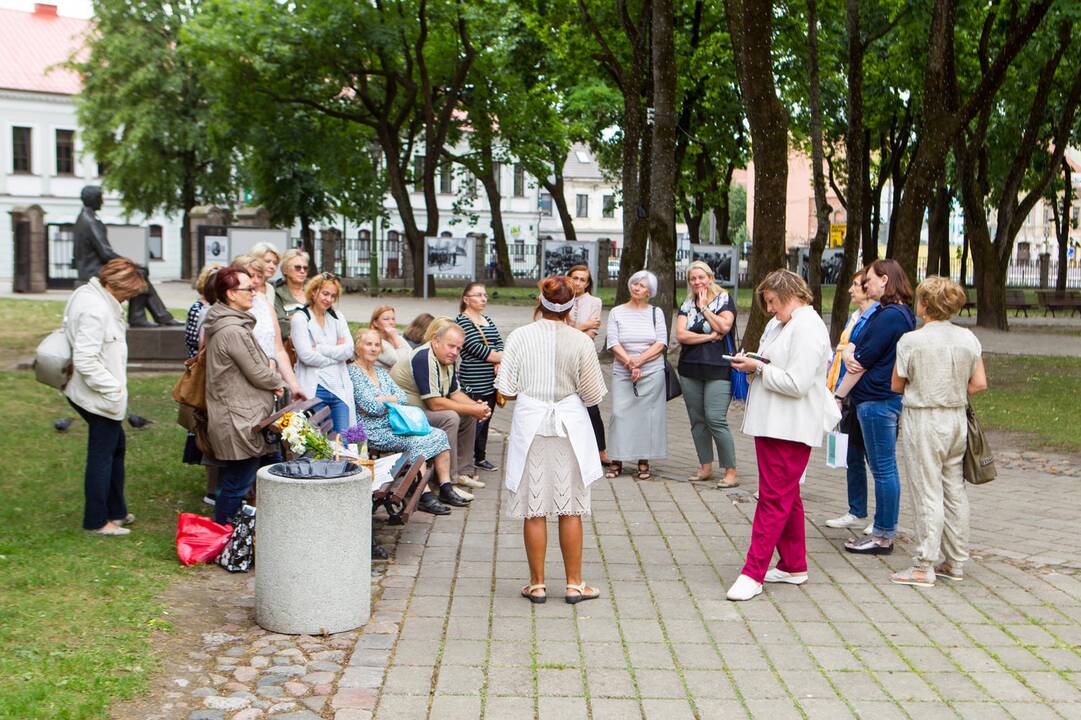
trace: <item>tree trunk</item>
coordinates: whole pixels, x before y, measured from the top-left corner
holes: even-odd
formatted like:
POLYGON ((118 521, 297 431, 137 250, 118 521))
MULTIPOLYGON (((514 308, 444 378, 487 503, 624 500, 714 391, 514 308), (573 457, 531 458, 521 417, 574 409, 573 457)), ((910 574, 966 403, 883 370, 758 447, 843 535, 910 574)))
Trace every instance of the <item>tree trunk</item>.
POLYGON ((318 271, 315 261, 316 254, 315 251, 314 234, 311 225, 311 220, 305 213, 300 216, 302 250, 309 256, 308 269, 308 276, 313 277, 318 271))
POLYGON ((676 174, 675 151, 676 115, 676 73, 673 0, 652 0, 652 43, 654 115, 651 169, 649 216, 649 230, 650 240, 649 267, 658 276, 658 290, 654 303, 665 315, 666 327, 671 328, 671 317, 675 304, 675 196, 676 174))
POLYGON ((553 175, 554 181, 545 179, 541 181, 542 186, 549 192, 563 228, 564 238, 571 241, 577 240, 573 219, 568 207, 565 195, 565 185, 561 164, 553 175))
POLYGON ((696 205, 693 200, 688 202, 683 214, 683 218, 688 230, 689 240, 691 244, 702 244, 701 229, 703 214, 696 208, 692 208, 692 204, 696 205))
MULTIPOLYGON (((1067 159, 1063 158, 1061 163, 1064 186, 1060 227, 1056 226, 1058 249, 1057 256, 1058 264, 1056 276, 1056 289, 1060 291, 1066 291, 1067 276, 1068 250, 1072 220, 1071 217, 1072 189, 1071 168, 1067 159)), ((1052 205, 1057 206, 1057 200, 1052 200, 1052 205)))
POLYGON ((386 158, 387 186, 396 205, 406 240, 406 248, 412 278, 408 278, 412 283, 414 296, 422 296, 424 285, 424 236, 417 225, 413 211, 407 179, 400 163, 399 148, 394 138, 384 138, 380 133, 380 141, 386 158))
POLYGON ((966 288, 969 288, 968 277, 968 263, 970 251, 970 242, 968 230, 966 225, 963 237, 962 251, 959 266, 959 284, 966 288))
MULTIPOLYGON (((739 82, 750 130, 754 164, 755 201, 752 249, 753 284, 758 285, 770 271, 785 267, 785 221, 787 198, 788 156, 788 112, 777 96, 773 73, 772 54, 773 0, 726 0, 727 15, 739 82)), ((763 309, 755 303, 743 338, 745 347, 756 348, 768 318, 763 309)))
POLYGON ((501 287, 514 287, 514 279, 502 216, 501 197, 490 161, 487 165, 489 170, 479 178, 485 191, 491 214, 493 238, 496 246, 497 264, 497 285, 501 287))
POLYGON ((650 201, 651 155, 652 135, 647 132, 640 132, 638 143, 638 152, 631 157, 631 172, 634 176, 634 183, 636 190, 636 201, 633 207, 628 207, 626 203, 627 197, 624 191, 625 202, 623 218, 624 232, 624 244, 620 260, 619 277, 616 292, 616 304, 626 302, 629 298, 629 289, 626 284, 631 275, 644 267, 646 260, 646 243, 649 232, 648 209, 650 201))
MULTIPOLYGON (((817 24, 817 0, 807 0, 808 25, 809 94, 811 117, 811 136, 813 183, 816 212, 816 232, 809 249, 809 282, 813 297, 813 305, 816 311, 820 313, 822 308, 821 277, 821 259, 830 231, 830 217, 832 210, 826 198, 826 182, 824 168, 824 155, 819 74, 817 24)), ((838 286, 838 293, 843 290, 838 286)))
POLYGON ((181 260, 181 278, 186 279, 194 278, 202 269, 196 267, 197 261, 197 249, 193 248, 191 237, 190 211, 196 204, 196 199, 194 183, 186 180, 182 192, 183 207, 180 244, 181 260))
POLYGON ((733 241, 729 232, 729 225, 731 221, 731 209, 730 205, 731 181, 735 168, 734 163, 729 163, 726 167, 722 179, 722 183, 716 194, 717 204, 714 210, 714 216, 716 228, 716 245, 731 245, 733 241))
POLYGON ((949 226, 951 201, 949 191, 944 182, 939 185, 934 195, 930 208, 928 223, 928 247, 925 271, 925 277, 943 273, 941 270, 944 260, 947 268, 944 277, 949 277, 948 267, 949 263, 949 226))

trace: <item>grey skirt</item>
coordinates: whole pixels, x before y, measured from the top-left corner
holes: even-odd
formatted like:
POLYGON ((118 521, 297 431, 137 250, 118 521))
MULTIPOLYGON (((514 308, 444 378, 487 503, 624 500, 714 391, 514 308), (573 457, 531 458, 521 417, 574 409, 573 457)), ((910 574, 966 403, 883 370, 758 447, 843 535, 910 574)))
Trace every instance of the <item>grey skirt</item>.
POLYGON ((663 459, 667 456, 666 422, 665 372, 656 371, 640 379, 637 384, 637 397, 629 377, 613 375, 611 388, 612 410, 607 439, 607 451, 611 459, 628 462, 639 460, 663 459))
POLYGON ((583 481, 578 461, 568 437, 550 437, 537 435, 533 440, 528 451, 522 478, 515 492, 507 491, 507 514, 516 519, 570 515, 590 515, 590 493, 583 481))

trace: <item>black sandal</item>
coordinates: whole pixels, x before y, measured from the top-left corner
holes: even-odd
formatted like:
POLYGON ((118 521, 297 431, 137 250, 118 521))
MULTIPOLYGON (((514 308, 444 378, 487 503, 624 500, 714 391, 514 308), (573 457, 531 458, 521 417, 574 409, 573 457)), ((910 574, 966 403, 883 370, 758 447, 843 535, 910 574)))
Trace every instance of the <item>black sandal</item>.
POLYGON ((637 479, 642 480, 648 480, 653 478, 653 475, 650 470, 650 466, 648 461, 638 461, 638 468, 637 479))
POLYGON ((623 463, 620 461, 610 461, 608 465, 608 469, 604 476, 608 479, 614 479, 623 473, 623 463))

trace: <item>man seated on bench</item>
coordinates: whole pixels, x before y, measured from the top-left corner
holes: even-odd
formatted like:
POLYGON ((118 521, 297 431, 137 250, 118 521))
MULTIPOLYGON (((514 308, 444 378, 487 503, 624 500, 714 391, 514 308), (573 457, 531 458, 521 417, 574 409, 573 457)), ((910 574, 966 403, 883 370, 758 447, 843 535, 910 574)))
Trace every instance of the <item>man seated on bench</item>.
POLYGON ((357 331, 355 338, 356 359, 347 369, 353 386, 357 417, 363 423, 369 446, 374 450, 405 453, 407 463, 413 463, 418 456, 429 457, 438 486, 439 499, 430 492, 422 494, 417 506, 418 510, 443 516, 451 511, 446 505, 465 506, 469 501, 457 493, 451 481, 451 456, 447 433, 435 426, 427 435, 396 435, 391 431, 386 404, 406 405, 406 395, 383 368, 376 366, 376 360, 382 351, 382 338, 376 330, 367 328, 357 331))
MULTIPOLYGON (((474 463, 474 441, 477 422, 487 419, 492 413, 486 402, 472 399, 461 390, 456 371, 456 362, 464 342, 464 330, 448 318, 439 318, 429 327, 430 341, 415 348, 409 356, 398 361, 392 368, 390 376, 405 392, 408 403, 423 408, 432 426, 445 430, 450 443, 451 475, 460 486, 483 487, 483 483, 477 479, 474 463)), ((457 492, 471 499, 471 494, 458 487, 457 492)))

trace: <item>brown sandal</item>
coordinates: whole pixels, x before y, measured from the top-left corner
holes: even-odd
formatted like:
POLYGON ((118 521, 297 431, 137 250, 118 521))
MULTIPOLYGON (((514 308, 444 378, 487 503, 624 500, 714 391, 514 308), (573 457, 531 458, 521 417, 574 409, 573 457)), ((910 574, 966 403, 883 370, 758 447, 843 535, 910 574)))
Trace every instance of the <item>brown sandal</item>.
POLYGON ((623 463, 620 461, 610 461, 609 468, 605 474, 606 479, 614 479, 623 473, 623 463))
POLYGON ((638 464, 637 480, 648 480, 653 478, 653 475, 650 470, 650 466, 648 461, 639 461, 638 464))

